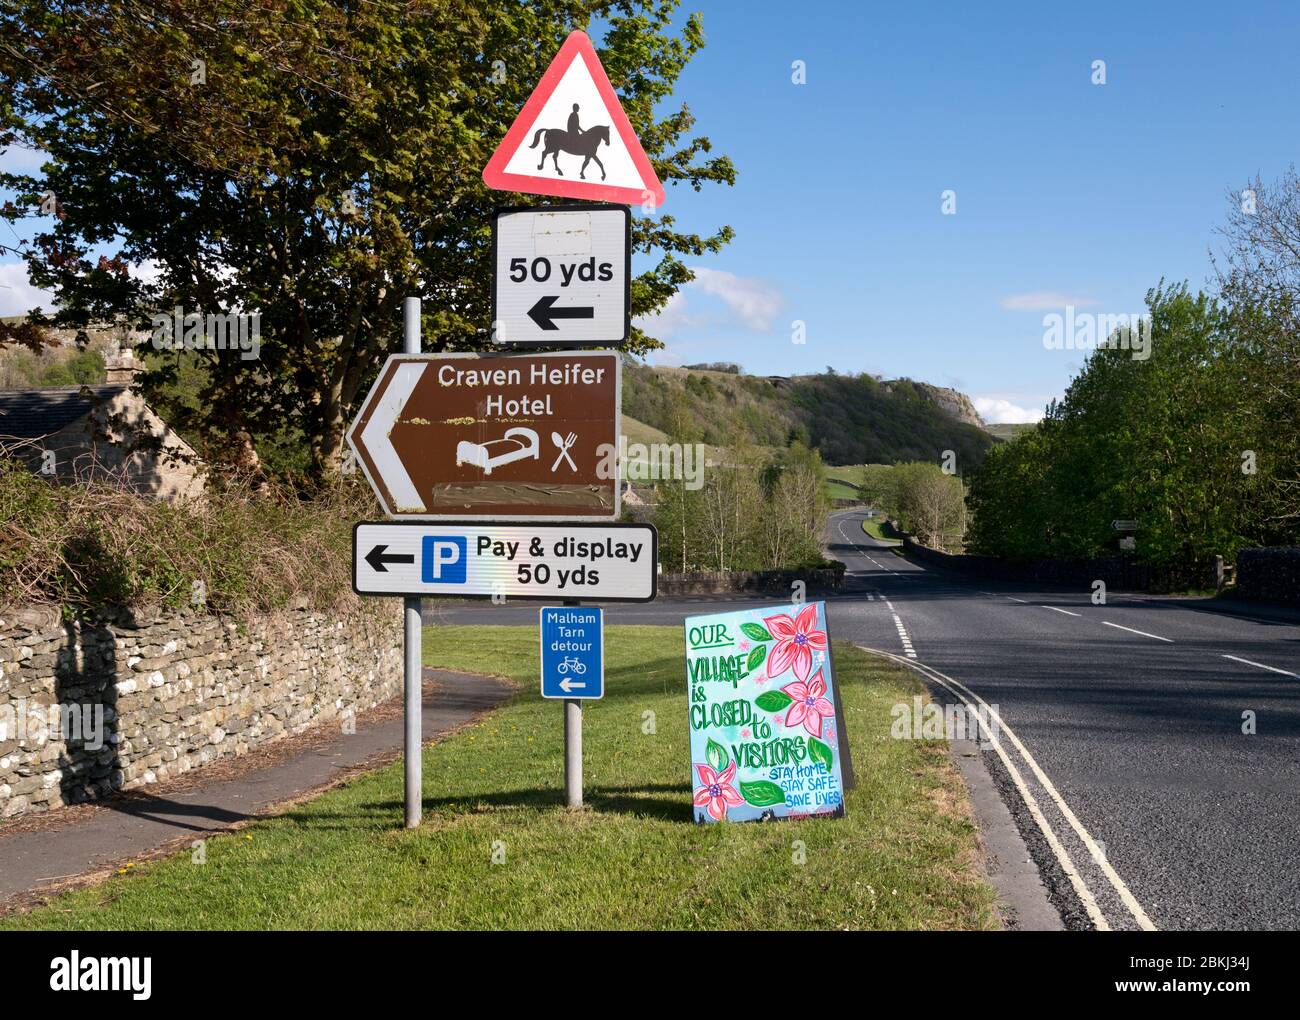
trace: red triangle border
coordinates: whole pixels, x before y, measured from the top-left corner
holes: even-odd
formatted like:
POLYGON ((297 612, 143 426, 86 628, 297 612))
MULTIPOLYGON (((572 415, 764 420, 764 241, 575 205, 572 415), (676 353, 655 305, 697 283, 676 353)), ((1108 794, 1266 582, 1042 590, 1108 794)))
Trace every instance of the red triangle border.
POLYGON ((649 191, 656 209, 664 204, 665 193, 622 107, 596 54, 590 38, 583 31, 574 31, 567 38, 483 170, 482 179, 487 187, 498 190, 638 205, 645 201, 645 192, 649 191), (513 153, 523 146, 529 129, 571 65, 574 52, 581 55, 618 133, 646 187, 640 189, 562 178, 553 179, 504 172, 513 153))

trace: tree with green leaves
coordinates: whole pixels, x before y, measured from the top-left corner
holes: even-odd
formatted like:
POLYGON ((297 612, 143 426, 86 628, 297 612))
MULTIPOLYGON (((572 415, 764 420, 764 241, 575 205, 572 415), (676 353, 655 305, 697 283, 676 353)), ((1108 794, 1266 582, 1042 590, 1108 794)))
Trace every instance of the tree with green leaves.
POLYGON ((1295 529, 1275 512, 1279 466, 1297 446, 1296 433, 1278 433, 1260 414, 1261 351, 1243 342, 1234 317, 1219 301, 1181 285, 1154 289, 1147 297, 1150 319, 1150 358, 1134 357, 1134 351, 1113 343, 1094 350, 1060 402, 1050 405, 1043 424, 990 453, 972 478, 968 505, 973 518, 969 544, 972 552, 1018 559, 1095 557, 1117 552, 1116 518, 1135 520, 1138 556, 1192 579, 1210 555, 1234 556, 1239 547, 1294 541, 1295 529))
MULTIPOLYGON (((490 222, 494 207, 531 201, 486 190, 480 172, 567 34, 599 20, 604 30, 599 56, 669 197, 736 179, 733 164, 696 133, 689 107, 667 105, 684 66, 705 43, 698 14, 673 27, 676 0, 271 0, 252 7, 242 0, 13 0, 0 24, 0 148, 18 143, 46 154, 39 172, 0 174, 0 185, 19 195, 0 214, 11 220, 51 212, 24 253, 32 282, 56 293, 59 326, 125 319, 148 330, 153 312, 179 307, 196 314, 258 313, 261 356, 247 361, 228 351, 195 351, 202 371, 176 425, 198 435, 208 458, 254 464, 256 444, 292 433, 308 448, 308 473, 318 482, 337 472, 347 423, 386 354, 400 349, 400 307, 405 295, 424 296, 423 333, 429 350, 470 350, 490 347, 490 222)), ((657 260, 632 282, 632 315, 657 311, 692 276, 683 259, 719 251, 733 236, 729 226, 704 235, 679 230, 671 212, 634 219, 633 249, 657 260)), ((145 392, 164 393, 188 367, 179 356, 151 357, 145 392)), ((7 328, 0 341, 35 343, 31 328, 7 328)), ((659 343, 636 329, 628 349, 643 353, 659 343)))
POLYGON ((1264 466, 1268 481, 1257 494, 1263 515, 1275 526, 1294 535, 1300 522, 1300 397, 1300 176, 1293 165, 1277 181, 1267 184, 1257 176, 1246 188, 1228 195, 1229 216, 1222 232, 1227 248, 1218 264, 1221 302, 1225 316, 1225 340, 1243 369, 1241 415, 1254 417, 1255 459, 1264 466))
POLYGON ((929 462, 911 462, 893 467, 893 480, 897 516, 903 529, 913 534, 921 544, 947 552, 961 552, 965 529, 964 489, 962 479, 946 473, 937 465, 929 462))

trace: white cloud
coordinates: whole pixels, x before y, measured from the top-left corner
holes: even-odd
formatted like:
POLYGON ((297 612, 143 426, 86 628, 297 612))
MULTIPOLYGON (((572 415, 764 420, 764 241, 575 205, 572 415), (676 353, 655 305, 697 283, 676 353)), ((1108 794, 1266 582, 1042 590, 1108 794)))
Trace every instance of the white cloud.
POLYGON ((1027 408, 1014 404, 1006 399, 995 397, 976 397, 972 399, 976 410, 984 421, 991 424, 1039 422, 1044 416, 1044 408, 1027 408))
POLYGON ((688 313, 684 294, 680 290, 670 296, 664 307, 655 314, 638 316, 634 321, 635 325, 657 339, 665 341, 670 339, 682 330, 696 324, 696 320, 688 313))
POLYGON ((1069 305, 1079 308, 1093 306, 1099 304, 1099 300, 1058 291, 1039 291, 1011 295, 1002 298, 1000 303, 1003 308, 1013 310, 1057 310, 1069 305))
POLYGON ((42 307, 47 313, 53 311, 54 305, 53 295, 30 284, 25 263, 21 262, 0 263, 0 316, 24 315, 38 307, 42 307))
POLYGON ((768 332, 785 303, 784 297, 774 284, 754 277, 741 277, 729 272, 701 267, 692 267, 695 279, 691 286, 724 302, 736 318, 746 327, 757 332, 768 332))

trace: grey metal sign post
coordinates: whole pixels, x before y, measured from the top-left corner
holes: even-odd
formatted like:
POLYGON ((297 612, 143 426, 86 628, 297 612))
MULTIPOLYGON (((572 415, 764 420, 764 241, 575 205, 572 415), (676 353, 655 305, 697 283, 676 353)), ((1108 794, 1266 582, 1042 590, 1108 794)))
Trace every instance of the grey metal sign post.
POLYGON ((565 699, 564 704, 565 787, 567 805, 571 808, 580 808, 583 804, 582 755, 582 705, 579 699, 565 699))
MULTIPOLYGON (((404 784, 405 826, 409 829, 419 827, 422 815, 422 598, 408 596, 403 599, 404 613, 404 784)), ((421 350, 421 300, 417 297, 407 297, 404 302, 404 354, 419 354, 421 350)))
MULTIPOLYGON (((571 808, 579 808, 583 806, 582 709, 582 700, 575 698, 564 699, 565 792, 567 805, 571 808)), ((562 605, 575 607, 581 605, 580 600, 564 600, 562 605)))

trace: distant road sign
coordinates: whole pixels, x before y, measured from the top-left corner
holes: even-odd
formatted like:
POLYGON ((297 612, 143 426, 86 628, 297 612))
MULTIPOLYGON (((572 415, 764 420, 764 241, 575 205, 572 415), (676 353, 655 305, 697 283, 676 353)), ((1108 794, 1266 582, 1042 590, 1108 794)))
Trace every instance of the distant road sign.
POLYGON ((472 522, 425 524, 409 522, 363 522, 354 526, 353 555, 353 588, 359 595, 449 595, 645 602, 655 598, 657 575, 657 534, 653 526, 636 524, 533 524, 503 525, 472 522))
POLYGON ((540 679, 542 697, 564 699, 598 699, 603 697, 603 610, 595 607, 547 607, 540 610, 541 668, 540 679))
POLYGON ((1134 520, 1126 520, 1121 519, 1112 521, 1112 529, 1119 531, 1134 531, 1138 529, 1138 522, 1134 520))
POLYGON ((616 205, 587 205, 498 210, 493 222, 493 339, 497 344, 568 346, 591 344, 622 344, 629 335, 630 251, 630 215, 627 207, 616 205))
POLYGON ((621 356, 615 352, 560 352, 552 353, 465 355, 392 355, 385 364, 346 437, 387 515, 418 520, 470 519, 512 520, 617 519, 619 507, 617 472, 621 356))
POLYGON ((491 189, 600 201, 662 206, 665 193, 602 67, 589 37, 577 30, 567 38, 483 171, 483 181, 491 189))

